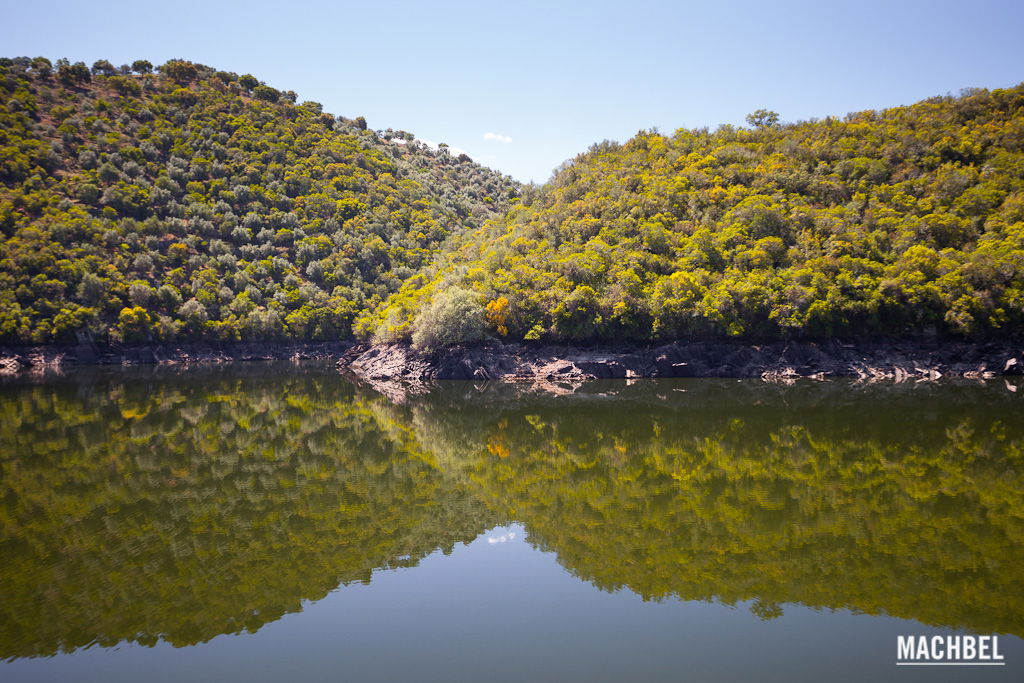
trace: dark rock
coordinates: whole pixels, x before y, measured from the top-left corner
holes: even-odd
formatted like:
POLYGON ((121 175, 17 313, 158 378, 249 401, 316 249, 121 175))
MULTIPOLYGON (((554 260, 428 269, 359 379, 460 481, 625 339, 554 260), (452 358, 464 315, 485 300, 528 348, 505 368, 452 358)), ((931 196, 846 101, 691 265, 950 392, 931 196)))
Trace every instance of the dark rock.
MULTIPOLYGON (((109 365, 134 364, 157 364, 222 363, 231 361, 316 359, 333 360, 352 350, 356 346, 349 342, 325 342, 296 344, 256 343, 203 343, 157 344, 132 346, 116 345, 105 346, 84 341, 75 345, 8 349, 0 347, 0 357, 18 358, 21 366, 28 370, 53 370, 68 365, 94 364, 109 365)), ((362 346, 357 353, 372 351, 372 347, 362 346)))
POLYGON ((577 362, 575 365, 580 371, 589 376, 599 379, 619 379, 627 377, 626 367, 622 364, 614 360, 602 360, 594 360, 577 362))
POLYGON ((753 345, 730 342, 678 342, 647 349, 620 348, 588 349, 571 346, 538 348, 492 342, 477 346, 456 346, 425 355, 403 344, 364 348, 344 354, 338 365, 364 377, 399 379, 548 380, 573 383, 593 378, 670 377, 746 377, 789 382, 801 377, 849 376, 871 381, 933 380, 945 376, 988 377, 999 372, 1022 374, 1024 364, 1016 350, 1001 344, 975 345, 963 342, 939 345, 926 341, 922 343, 868 344, 793 342, 753 345))

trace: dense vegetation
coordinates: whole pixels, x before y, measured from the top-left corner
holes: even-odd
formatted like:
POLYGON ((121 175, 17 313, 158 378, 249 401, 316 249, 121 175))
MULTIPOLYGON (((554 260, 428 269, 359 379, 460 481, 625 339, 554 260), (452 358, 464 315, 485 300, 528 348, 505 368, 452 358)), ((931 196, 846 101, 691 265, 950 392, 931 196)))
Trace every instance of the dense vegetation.
POLYGON ((899 337, 922 335, 1009 336, 1024 332, 1024 86, 999 91, 972 90, 957 97, 939 97, 908 106, 782 126, 773 112, 759 111, 748 117, 749 127, 640 133, 624 144, 600 143, 559 169, 545 187, 524 189, 522 200, 503 217, 466 236, 443 263, 412 277, 384 306, 358 320, 359 331, 379 339, 411 339, 423 346, 490 335, 511 339, 580 340, 588 339, 899 337))
POLYGON ((0 297, 0 343, 53 343, 91 337, 101 341, 134 342, 181 339, 337 339, 349 336, 355 313, 375 305, 433 259, 447 238, 504 212, 519 189, 514 181, 440 148, 433 151, 403 131, 373 132, 363 120, 330 116, 315 102, 296 103, 296 93, 277 91, 247 74, 242 76, 175 59, 155 69, 145 59, 119 68, 102 59, 91 66, 19 57, 0 60, 0 297))
POLYGON ((90 337, 107 341, 317 339, 409 340, 423 348, 485 338, 567 341, 599 339, 897 337, 915 336, 1004 337, 1024 332, 1024 86, 929 99, 911 106, 792 124, 763 109, 749 116, 749 127, 640 133, 624 144, 603 142, 558 169, 548 184, 525 188, 442 147, 431 151, 406 131, 369 131, 363 118, 338 118, 254 79, 175 59, 154 70, 144 59, 122 67, 21 58, 0 60, 0 231, 0 343, 52 343, 90 337))

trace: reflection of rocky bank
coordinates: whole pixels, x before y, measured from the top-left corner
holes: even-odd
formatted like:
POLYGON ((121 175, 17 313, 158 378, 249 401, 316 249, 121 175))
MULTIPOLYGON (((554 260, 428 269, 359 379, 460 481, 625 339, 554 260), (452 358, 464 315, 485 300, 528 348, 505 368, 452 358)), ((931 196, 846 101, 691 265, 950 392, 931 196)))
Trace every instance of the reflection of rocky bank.
POLYGON ((834 341, 822 343, 804 342, 779 342, 761 345, 703 342, 681 342, 650 348, 535 347, 495 342, 479 345, 453 347, 423 354, 405 345, 354 346, 337 364, 361 377, 374 380, 491 379, 569 381, 603 378, 670 377, 759 377, 767 379, 837 376, 876 380, 937 379, 944 376, 981 377, 1024 373, 1024 344, 982 344, 943 342, 845 344, 834 341))
POLYGON ((272 342, 186 342, 142 345, 99 345, 91 343, 64 346, 0 347, 0 376, 27 371, 38 374, 53 374, 65 366, 82 365, 206 365, 240 361, 307 360, 335 360, 351 346, 350 342, 279 343, 272 342))

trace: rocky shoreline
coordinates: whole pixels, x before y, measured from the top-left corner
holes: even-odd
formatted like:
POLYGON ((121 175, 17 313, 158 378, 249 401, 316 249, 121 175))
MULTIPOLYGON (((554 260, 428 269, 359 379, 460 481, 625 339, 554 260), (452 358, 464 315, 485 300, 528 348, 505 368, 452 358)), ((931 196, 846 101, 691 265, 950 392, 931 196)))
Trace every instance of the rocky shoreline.
POLYGON ((338 361, 338 367, 368 381, 489 380, 569 382, 597 379, 656 377, 736 377, 783 381, 800 378, 849 377, 872 381, 936 380, 945 377, 983 378, 1024 374, 1024 342, 973 343, 963 342, 880 342, 876 343, 790 342, 759 344, 720 342, 679 342, 653 347, 596 347, 552 346, 538 347, 496 342, 452 347, 424 354, 406 345, 357 345, 348 350, 338 361))
POLYGON ((55 371, 65 366, 82 365, 122 365, 153 364, 168 365, 213 364, 242 361, 297 360, 336 360, 352 347, 352 342, 281 343, 192 343, 133 346, 104 346, 85 344, 72 346, 0 347, 0 375, 9 375, 24 372, 40 372, 55 371))
POLYGON ((0 347, 0 374, 53 371, 71 365, 179 365, 278 360, 335 360, 340 370, 373 382, 448 380, 493 380, 573 383, 594 379, 702 377, 758 378, 779 381, 801 378, 851 377, 869 381, 936 380, 945 377, 987 378, 1004 375, 1024 375, 1024 342, 967 342, 921 341, 857 343, 792 341, 757 344, 734 342, 678 342, 656 346, 538 346, 490 341, 482 344, 460 345, 424 354, 405 344, 371 345, 348 342, 290 343, 194 343, 101 347, 96 345, 21 347, 0 347))

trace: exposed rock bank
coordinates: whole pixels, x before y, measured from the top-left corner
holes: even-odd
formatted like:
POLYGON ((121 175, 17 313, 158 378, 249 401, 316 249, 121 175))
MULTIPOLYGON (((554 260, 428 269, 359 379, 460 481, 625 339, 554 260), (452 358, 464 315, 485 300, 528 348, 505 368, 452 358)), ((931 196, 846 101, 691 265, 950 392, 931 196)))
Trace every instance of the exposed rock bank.
POLYGON ((42 372, 58 370, 67 365, 197 364, 222 363, 236 361, 336 359, 353 346, 347 342, 323 342, 300 344, 249 343, 192 343, 137 346, 99 346, 90 344, 62 347, 48 346, 36 347, 0 348, 0 375, 22 372, 42 372))
POLYGON ((993 343, 929 342, 846 344, 834 341, 822 343, 804 342, 782 342, 756 345, 735 343, 679 342, 656 347, 601 349, 578 347, 532 347, 494 342, 481 345, 458 346, 423 354, 406 345, 355 346, 343 355, 337 365, 367 380, 396 380, 419 381, 439 379, 483 380, 572 381, 594 379, 656 377, 720 377, 759 378, 784 381, 801 377, 855 377, 867 380, 933 380, 948 376, 981 378, 1007 374, 1024 374, 1024 343, 993 343))

